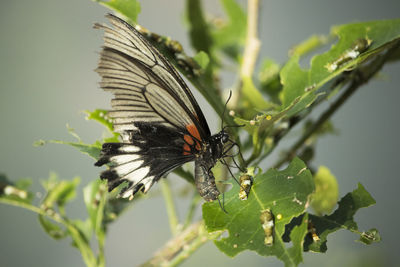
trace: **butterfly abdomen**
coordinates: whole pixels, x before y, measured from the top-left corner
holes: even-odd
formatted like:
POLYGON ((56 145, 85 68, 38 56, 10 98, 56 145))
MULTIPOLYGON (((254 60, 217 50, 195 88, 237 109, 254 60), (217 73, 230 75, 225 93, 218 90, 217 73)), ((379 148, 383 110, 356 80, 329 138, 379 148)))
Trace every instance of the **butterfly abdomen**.
POLYGON ((217 199, 220 194, 220 193, 216 186, 214 176, 211 170, 207 168, 201 160, 197 160, 195 163, 195 183, 198 191, 201 197, 202 197, 207 201, 212 201, 217 199))

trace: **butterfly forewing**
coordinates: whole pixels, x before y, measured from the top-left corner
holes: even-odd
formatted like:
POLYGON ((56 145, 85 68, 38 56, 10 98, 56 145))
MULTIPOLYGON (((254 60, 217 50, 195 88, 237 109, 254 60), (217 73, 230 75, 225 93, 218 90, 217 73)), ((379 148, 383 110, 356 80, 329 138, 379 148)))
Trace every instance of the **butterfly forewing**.
MULTIPOLYGON (((108 48, 112 51, 116 51, 127 57, 127 61, 135 60, 130 63, 139 62, 141 66, 146 68, 145 73, 154 75, 161 85, 164 90, 168 92, 169 96, 174 98, 181 108, 185 110, 187 114, 194 122, 203 138, 210 137, 210 132, 207 123, 201 110, 192 94, 173 66, 135 29, 130 25, 124 21, 110 14, 107 16, 114 28, 99 24, 95 24, 95 28, 101 28, 105 30, 105 34, 104 38, 105 42, 104 47, 108 48)), ((138 82, 131 77, 124 77, 135 83, 138 82)), ((124 66, 128 66, 130 62, 123 62, 124 66)))
POLYGON ((140 188, 145 192, 162 176, 186 162, 194 160, 204 145, 203 141, 210 139, 210 131, 201 110, 186 85, 168 61, 131 26, 113 15, 108 15, 113 28, 98 24, 94 26, 105 30, 105 41, 97 71, 102 79, 100 85, 104 90, 112 92, 115 96, 111 103, 113 108, 108 114, 113 120, 114 130, 120 133, 123 143, 107 143, 103 145, 102 154, 96 166, 107 164, 110 168, 101 174, 101 178, 108 180, 109 191, 125 181, 129 184, 121 192, 122 197, 132 197, 140 188))

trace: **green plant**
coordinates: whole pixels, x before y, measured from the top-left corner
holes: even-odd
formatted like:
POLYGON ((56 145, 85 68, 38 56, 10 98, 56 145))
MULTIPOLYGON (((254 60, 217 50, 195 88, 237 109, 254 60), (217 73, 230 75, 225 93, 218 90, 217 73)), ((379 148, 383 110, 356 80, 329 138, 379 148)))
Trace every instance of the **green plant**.
MULTIPOLYGON (((225 204, 228 214, 223 213, 217 203, 203 203, 203 221, 193 222, 193 212, 200 202, 196 195, 184 223, 178 223, 168 183, 163 179, 162 188, 168 207, 173 240, 146 264, 158 265, 164 263, 175 265, 181 262, 207 240, 212 239, 220 250, 232 257, 246 248, 265 256, 275 255, 288 265, 297 265, 302 259, 302 251, 325 252, 327 235, 339 229, 346 229, 360 235, 360 240, 368 244, 380 240, 375 228, 365 232, 359 231, 352 217, 359 208, 371 205, 375 202, 362 185, 342 198, 337 209, 328 216, 338 200, 334 177, 326 171, 315 172, 312 168, 313 152, 318 138, 335 131, 328 119, 353 93, 372 78, 387 61, 398 59, 400 20, 381 21, 343 25, 334 28, 331 35, 323 37, 314 36, 294 48, 287 64, 280 66, 271 60, 264 60, 258 78, 254 77, 254 63, 258 56, 258 41, 254 23, 244 23, 257 21, 257 5, 251 0, 247 16, 234 1, 223 1, 229 20, 223 25, 209 23, 204 18, 199 1, 187 1, 188 19, 192 44, 198 52, 192 59, 179 49, 171 50, 171 40, 163 37, 155 43, 203 95, 218 113, 222 114, 224 102, 217 77, 223 69, 222 56, 229 57, 239 68, 239 81, 234 91, 241 96, 230 103, 231 114, 224 119, 229 123, 245 124, 244 128, 232 129, 233 137, 242 136, 241 149, 246 155, 244 164, 258 173, 253 176, 254 184, 247 200, 241 201, 238 197, 239 186, 230 180, 233 188, 225 194, 225 204), (294 126, 306 120, 309 112, 329 98, 334 102, 317 120, 304 123, 304 132, 288 151, 272 166, 278 169, 289 163, 285 170, 269 169, 269 165, 261 163, 294 126), (270 208, 275 218, 273 246, 265 246, 264 241, 265 234, 260 221, 260 212, 270 208), (314 56, 309 69, 302 69, 299 64, 300 58, 335 39, 339 37, 339 42, 325 53, 314 56), (320 240, 315 242, 309 234, 310 220, 320 240), (323 191, 328 187, 333 195, 328 199, 323 191), (307 206, 308 202, 314 208, 314 215, 307 206), (229 237, 220 237, 228 229, 229 237), (290 241, 294 245, 289 248, 285 243, 290 241)), ((104 240, 108 224, 115 220, 132 203, 115 198, 115 192, 107 194, 105 185, 99 180, 95 180, 84 189, 84 197, 89 216, 87 220, 69 220, 64 207, 76 194, 77 178, 72 181, 59 180, 53 176, 44 184, 47 194, 40 206, 33 206, 26 182, 20 182, 14 185, 3 177, 1 181, 1 202, 26 208, 38 213, 41 224, 48 234, 56 239, 71 237, 88 266, 104 266, 104 240), (93 232, 97 239, 99 251, 97 256, 90 246, 93 232)), ((117 139, 116 135, 111 133, 110 137, 91 144, 85 144, 79 138, 77 142, 48 141, 71 145, 96 159, 102 143, 117 139)), ((123 1, 113 0, 111 6, 132 21, 136 19, 138 4, 134 1, 123 1)), ((105 111, 88 112, 88 118, 97 120, 111 130, 105 111)), ((181 168, 175 172, 190 181, 193 175, 181 168)), ((223 169, 217 165, 217 172, 224 173, 223 169)))

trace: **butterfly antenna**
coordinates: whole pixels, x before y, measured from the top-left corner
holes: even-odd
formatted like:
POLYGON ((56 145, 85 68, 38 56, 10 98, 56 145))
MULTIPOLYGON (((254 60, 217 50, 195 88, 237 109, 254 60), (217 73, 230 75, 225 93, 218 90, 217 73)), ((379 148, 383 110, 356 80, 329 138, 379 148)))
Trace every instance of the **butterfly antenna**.
POLYGON ((223 125, 225 113, 227 106, 227 105, 230 100, 232 96, 232 92, 230 89, 229 94, 229 96, 225 104, 224 109, 222 114, 221 125, 221 129, 224 129, 223 125))

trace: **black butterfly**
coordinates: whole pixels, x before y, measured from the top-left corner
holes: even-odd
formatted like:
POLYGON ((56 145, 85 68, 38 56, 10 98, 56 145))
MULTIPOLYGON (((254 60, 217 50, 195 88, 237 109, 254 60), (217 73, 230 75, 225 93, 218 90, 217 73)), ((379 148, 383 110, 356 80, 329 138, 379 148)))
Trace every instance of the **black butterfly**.
POLYGON ((211 135, 207 122, 199 106, 185 83, 175 69, 159 51, 154 47, 133 27, 118 17, 110 14, 106 16, 114 27, 99 24, 95 24, 95 28, 105 29, 105 43, 100 55, 100 61, 97 71, 102 77, 100 85, 104 90, 112 92, 115 97, 112 101, 112 110, 108 114, 113 120, 114 130, 122 136, 122 143, 103 143, 100 159, 95 164, 96 166, 109 165, 109 169, 101 173, 101 179, 107 179, 110 191, 125 181, 129 183, 121 192, 120 196, 131 198, 140 189, 144 192, 148 191, 154 183, 169 172, 187 162, 195 161, 195 183, 200 194, 206 201, 212 201, 218 198, 219 194, 211 169, 217 161, 227 156, 226 152, 234 145, 224 150, 224 145, 230 141, 228 134, 223 130, 215 135, 211 135))

